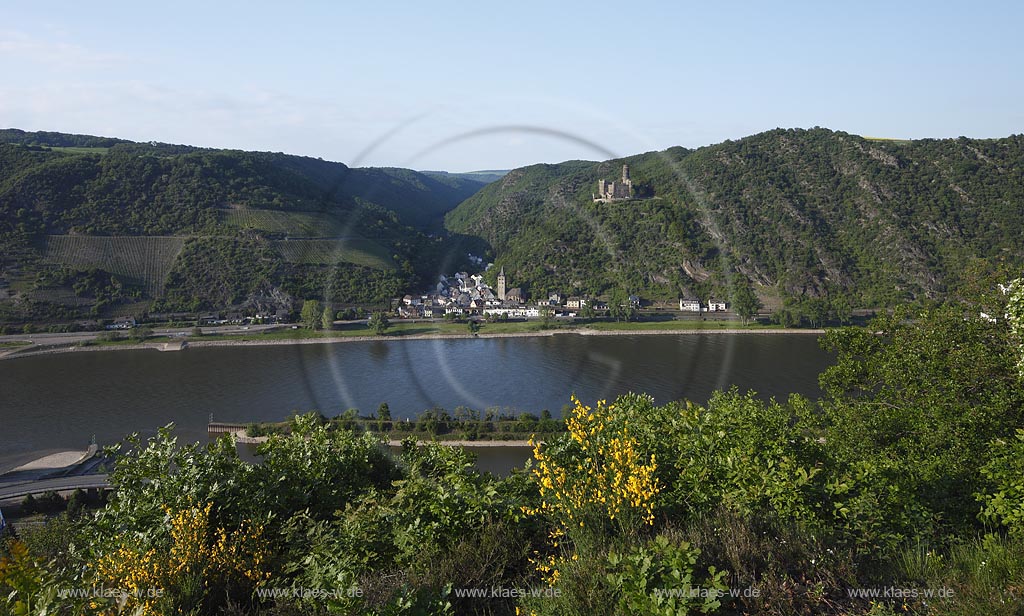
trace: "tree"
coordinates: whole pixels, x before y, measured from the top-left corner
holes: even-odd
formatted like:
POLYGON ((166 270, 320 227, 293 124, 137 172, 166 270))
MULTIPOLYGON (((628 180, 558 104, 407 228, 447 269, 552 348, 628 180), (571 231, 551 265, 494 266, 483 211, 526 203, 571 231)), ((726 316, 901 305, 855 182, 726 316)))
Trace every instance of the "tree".
POLYGON ((819 327, 823 325, 829 314, 829 302, 824 298, 816 297, 805 300, 804 305, 804 310, 809 320, 812 327, 819 327))
POLYGON ((1007 322, 979 317, 976 306, 947 305, 924 311, 901 310, 874 319, 867 328, 844 328, 826 333, 824 347, 837 354, 836 363, 822 374, 820 381, 826 396, 822 406, 830 426, 826 437, 831 451, 839 458, 854 463, 894 464, 901 469, 898 479, 900 491, 918 495, 922 503, 948 523, 966 526, 973 523, 978 512, 974 492, 986 482, 980 474, 988 444, 994 439, 1013 440, 1016 429, 1024 422, 1024 391, 1020 386, 1015 345, 1007 322))
POLYGON ((619 288, 612 292, 609 304, 609 315, 617 321, 629 321, 635 318, 636 312, 629 300, 628 294, 627 294, 619 288))
POLYGON ((143 326, 141 327, 136 327, 131 330, 131 337, 138 342, 144 342, 148 338, 154 334, 152 328, 143 326))
POLYGON ((800 315, 789 308, 784 307, 774 312, 771 317, 773 321, 785 328, 790 328, 800 324, 800 315))
POLYGON ((317 300, 304 300, 300 315, 300 320, 303 325, 309 329, 316 330, 321 328, 323 309, 321 303, 317 300))
POLYGON ((762 306, 761 302, 745 279, 735 282, 732 298, 731 298, 733 309, 741 319, 744 325, 759 311, 762 306))
POLYGON ((386 402, 382 402, 379 406, 377 411, 378 421, 378 432, 391 431, 391 426, 392 418, 389 406, 386 402))
POLYGON ((597 315, 596 311, 592 304, 593 304, 593 299, 583 304, 579 312, 579 316, 583 319, 591 320, 595 318, 597 315))
POLYGON ((384 335, 386 331, 390 326, 390 323, 386 314, 382 312, 375 312, 370 318, 368 322, 368 327, 378 335, 384 335))
POLYGON ((540 310, 541 323, 540 327, 543 329, 549 329, 555 327, 555 322, 553 314, 553 309, 546 307, 540 310))
POLYGON ((332 329, 333 325, 333 312, 329 306, 324 306, 321 319, 321 324, 323 329, 328 330, 332 329))
POLYGON ((470 319, 468 322, 468 329, 469 333, 474 335, 478 333, 480 329, 480 325, 476 320, 470 319))
POLYGON ((830 298, 831 311, 832 315, 842 326, 850 323, 852 316, 852 308, 849 299, 846 295, 837 295, 830 298))

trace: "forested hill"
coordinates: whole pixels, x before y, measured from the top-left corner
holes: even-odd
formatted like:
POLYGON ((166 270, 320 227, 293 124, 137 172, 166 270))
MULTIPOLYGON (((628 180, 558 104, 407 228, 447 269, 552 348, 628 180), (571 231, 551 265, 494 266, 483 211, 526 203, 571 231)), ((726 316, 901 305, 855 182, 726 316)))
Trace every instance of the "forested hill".
MULTIPOLYGON (((155 207, 163 215, 169 210, 182 210, 182 197, 197 198, 201 205, 224 205, 230 200, 252 208, 267 207, 304 210, 347 206, 361 200, 394 211, 405 224, 426 228, 439 221, 444 214, 486 184, 460 176, 429 176, 412 170, 392 168, 350 168, 340 163, 277 153, 209 149, 158 143, 138 143, 113 138, 8 129, 0 131, 0 144, 4 144, 0 182, 6 195, 30 199, 40 190, 63 192, 61 196, 88 202, 79 224, 95 224, 93 205, 110 199, 109 188, 116 185, 121 197, 130 197, 149 220, 155 207), (167 200, 168 194, 179 198, 167 200)), ((134 232, 150 233, 145 224, 161 226, 160 232, 176 231, 200 223, 193 211, 185 220, 142 223, 134 220, 134 232)))
POLYGON ((212 310, 238 306, 293 307, 301 299, 313 297, 340 303, 383 302, 389 296, 435 276, 447 255, 466 255, 465 247, 453 240, 443 244, 430 234, 440 231, 444 214, 485 184, 459 177, 431 177, 408 169, 356 168, 312 158, 273 153, 220 150, 60 133, 33 133, 0 129, 0 321, 56 320, 154 310, 212 310))
POLYGON ((535 297, 549 290, 596 295, 616 288, 668 299, 684 294, 729 296, 730 288, 746 279, 766 301, 840 293, 861 306, 889 305, 903 300, 943 296, 976 257, 1021 265, 1024 251, 1024 136, 1001 139, 875 140, 818 128, 810 130, 776 130, 695 150, 677 148, 599 163, 580 161, 520 168, 480 191, 446 216, 448 229, 486 238, 515 284, 528 286, 535 297), (636 199, 601 203, 591 201, 599 179, 618 180, 623 162, 630 165, 636 199))

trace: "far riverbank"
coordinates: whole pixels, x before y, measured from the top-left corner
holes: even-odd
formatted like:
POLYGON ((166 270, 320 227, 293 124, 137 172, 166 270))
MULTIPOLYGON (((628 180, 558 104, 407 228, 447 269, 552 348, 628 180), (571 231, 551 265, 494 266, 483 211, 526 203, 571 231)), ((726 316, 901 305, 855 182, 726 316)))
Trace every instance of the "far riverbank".
MULTIPOLYGON (((615 323, 616 329, 595 328, 584 326, 543 330, 467 333, 438 332, 434 333, 407 333, 399 331, 383 335, 306 335, 284 336, 270 334, 240 335, 205 341, 202 337, 188 337, 186 348, 267 346, 346 343, 351 342, 385 342, 415 340, 481 339, 546 337, 560 335, 601 336, 740 334, 777 335, 824 335, 825 329, 749 327, 696 327, 690 326, 671 328, 653 328, 653 323, 615 323)), ((0 359, 13 359, 38 355, 123 350, 163 350, 164 340, 140 343, 94 343, 86 345, 78 343, 66 343, 50 345, 34 344, 17 347, 0 354, 0 359)), ((93 340, 83 336, 82 342, 93 340)), ((10 336, 14 340, 20 337, 10 336)))

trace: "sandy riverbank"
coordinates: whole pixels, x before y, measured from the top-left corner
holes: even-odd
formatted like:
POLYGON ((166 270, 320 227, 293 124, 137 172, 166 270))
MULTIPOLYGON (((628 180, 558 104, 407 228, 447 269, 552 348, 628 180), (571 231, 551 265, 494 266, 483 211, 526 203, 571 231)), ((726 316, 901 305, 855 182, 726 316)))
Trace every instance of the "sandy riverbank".
POLYGON ((74 465, 84 460, 89 455, 89 451, 63 451, 47 455, 12 469, 12 472, 26 471, 49 470, 64 468, 74 465))
MULTIPOLYGON (((188 348, 262 346, 320 344, 331 344, 353 342, 396 342, 412 340, 442 340, 537 337, 560 335, 604 336, 735 334, 768 335, 822 335, 826 331, 822 329, 754 329, 732 328, 684 329, 630 329, 612 330, 581 328, 519 332, 465 334, 436 333, 432 334, 368 336, 342 336, 306 338, 254 340, 188 340, 188 348)), ((162 350, 163 342, 134 344, 81 346, 74 345, 25 347, 4 355, 0 355, 0 359, 13 359, 47 354, 131 350, 162 350)))
POLYGON ((26 452, 10 456, 5 456, 0 462, 0 483, 26 481, 38 479, 76 466, 91 458, 96 452, 95 446, 85 450, 45 450, 33 452, 26 452))

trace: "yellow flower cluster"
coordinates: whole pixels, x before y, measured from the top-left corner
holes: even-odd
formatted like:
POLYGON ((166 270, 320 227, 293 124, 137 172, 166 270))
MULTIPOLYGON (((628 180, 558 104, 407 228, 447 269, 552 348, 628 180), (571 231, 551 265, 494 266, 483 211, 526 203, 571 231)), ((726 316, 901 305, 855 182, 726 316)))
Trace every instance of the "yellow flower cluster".
POLYGON ((17 593, 25 595, 31 595, 39 589, 42 583, 41 562, 32 557, 26 544, 20 540, 9 539, 7 545, 8 556, 0 558, 0 588, 9 587, 17 593))
POLYGON ((584 405, 573 395, 573 411, 566 421, 569 437, 576 447, 567 447, 550 454, 541 444, 531 441, 536 467, 532 470, 544 501, 539 510, 526 513, 550 512, 567 525, 583 527, 585 518, 594 513, 613 521, 628 513, 637 513, 644 524, 653 525, 653 505, 660 488, 655 477, 657 467, 653 453, 648 459, 642 459, 637 440, 630 435, 628 421, 616 421, 614 406, 601 399, 594 408, 584 405))
POLYGON ((545 558, 540 555, 538 551, 533 551, 534 556, 529 559, 535 565, 535 570, 541 573, 545 581, 549 586, 553 586, 557 585, 561 575, 558 567, 561 559, 557 559, 554 555, 550 555, 545 558))
POLYGON ((192 506, 176 511, 164 506, 170 533, 169 548, 144 550, 134 544, 125 544, 100 558, 94 567, 98 576, 107 586, 124 590, 129 594, 129 606, 141 608, 140 614, 156 614, 161 597, 152 591, 173 588, 189 578, 199 578, 207 589, 212 582, 232 583, 245 581, 254 586, 261 586, 271 575, 265 570, 270 554, 265 544, 263 525, 244 522, 239 529, 231 533, 223 528, 210 529, 211 503, 203 506, 192 506))

